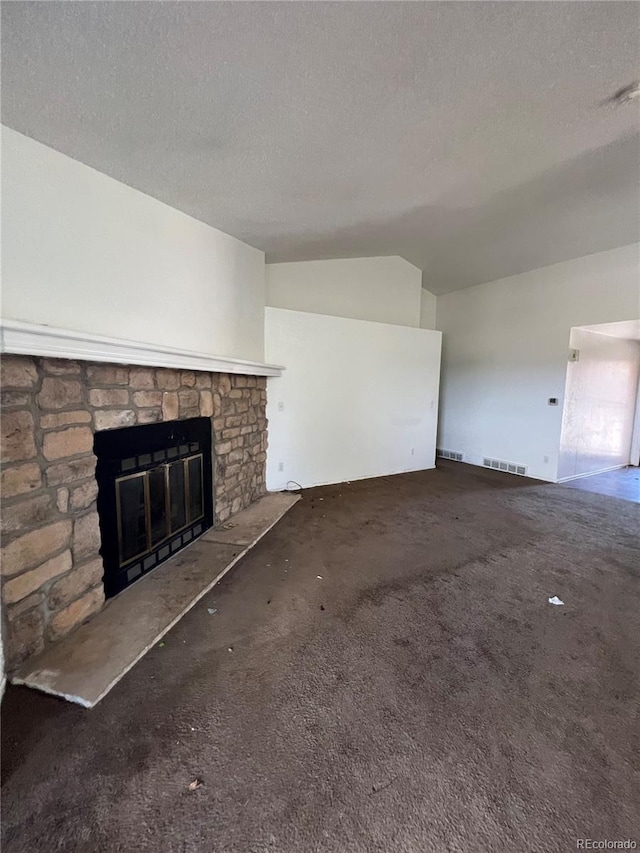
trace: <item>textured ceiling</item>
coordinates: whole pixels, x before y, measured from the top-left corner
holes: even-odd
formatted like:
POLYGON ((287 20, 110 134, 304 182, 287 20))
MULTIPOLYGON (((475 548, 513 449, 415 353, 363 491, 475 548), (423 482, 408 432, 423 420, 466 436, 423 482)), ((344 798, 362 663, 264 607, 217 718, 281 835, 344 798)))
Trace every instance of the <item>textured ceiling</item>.
POLYGON ((602 102, 640 75, 640 5, 634 2, 355 2, 2 3, 3 123, 266 251, 269 261, 398 254, 425 270, 424 287, 444 292, 632 242, 638 237, 639 102, 615 108, 602 102))

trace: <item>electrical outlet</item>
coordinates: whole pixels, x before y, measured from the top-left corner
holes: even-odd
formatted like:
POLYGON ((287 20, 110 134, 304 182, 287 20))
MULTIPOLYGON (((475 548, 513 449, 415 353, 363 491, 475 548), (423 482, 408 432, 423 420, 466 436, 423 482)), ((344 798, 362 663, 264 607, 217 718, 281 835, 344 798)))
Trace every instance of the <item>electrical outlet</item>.
POLYGON ((411 448, 410 455, 413 456, 415 452, 415 449, 413 448, 411 448))
POLYGON ((278 465, 278 470, 279 472, 283 472, 284 470, 284 464, 283 462, 279 462, 278 465))
POLYGON ((549 463, 549 457, 548 455, 544 455, 543 457, 543 461, 545 464, 549 463))
POLYGON ((283 401, 279 401, 277 405, 277 408, 279 412, 283 412, 284 410, 284 403, 283 401))

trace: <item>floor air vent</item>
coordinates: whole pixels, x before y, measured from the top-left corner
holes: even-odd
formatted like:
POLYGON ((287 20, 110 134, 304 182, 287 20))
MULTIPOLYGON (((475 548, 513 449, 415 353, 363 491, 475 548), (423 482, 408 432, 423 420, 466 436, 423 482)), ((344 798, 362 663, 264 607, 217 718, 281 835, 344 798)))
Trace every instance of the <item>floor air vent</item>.
POLYGON ((525 466, 494 459, 484 458, 483 463, 484 466, 492 469, 510 473, 523 476, 526 476, 527 470, 525 466))
POLYGON ((463 461, 463 453, 446 450, 437 450, 437 456, 442 458, 449 459, 456 461, 463 461))

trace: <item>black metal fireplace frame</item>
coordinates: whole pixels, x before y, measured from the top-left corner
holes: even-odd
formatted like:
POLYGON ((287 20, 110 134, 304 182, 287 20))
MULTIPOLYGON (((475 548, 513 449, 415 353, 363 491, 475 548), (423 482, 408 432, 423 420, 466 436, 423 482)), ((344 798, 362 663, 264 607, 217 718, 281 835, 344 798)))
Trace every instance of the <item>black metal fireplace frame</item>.
MULTIPOLYGON (((97 502, 100 524, 102 544, 100 552, 103 558, 105 596, 111 597, 171 557, 207 530, 213 524, 212 425, 209 418, 201 417, 186 420, 152 424, 99 432, 94 435, 94 452, 97 457, 96 477, 99 489, 97 502), (122 557, 117 492, 118 484, 135 476, 144 477, 145 473, 197 457, 201 457, 202 485, 202 514, 195 518, 187 518, 185 524, 141 554, 123 561, 122 557)), ((184 471, 188 477, 188 461, 184 471)))

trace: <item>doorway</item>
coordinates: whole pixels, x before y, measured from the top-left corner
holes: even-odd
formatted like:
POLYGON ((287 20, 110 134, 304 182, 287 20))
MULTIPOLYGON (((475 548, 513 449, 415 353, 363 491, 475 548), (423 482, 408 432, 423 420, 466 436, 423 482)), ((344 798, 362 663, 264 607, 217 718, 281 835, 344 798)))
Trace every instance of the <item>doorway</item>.
POLYGON ((636 452, 640 443, 639 389, 640 377, 640 320, 573 328, 570 335, 569 363, 567 369, 562 425, 558 478, 561 482, 623 468, 639 462, 636 452))

